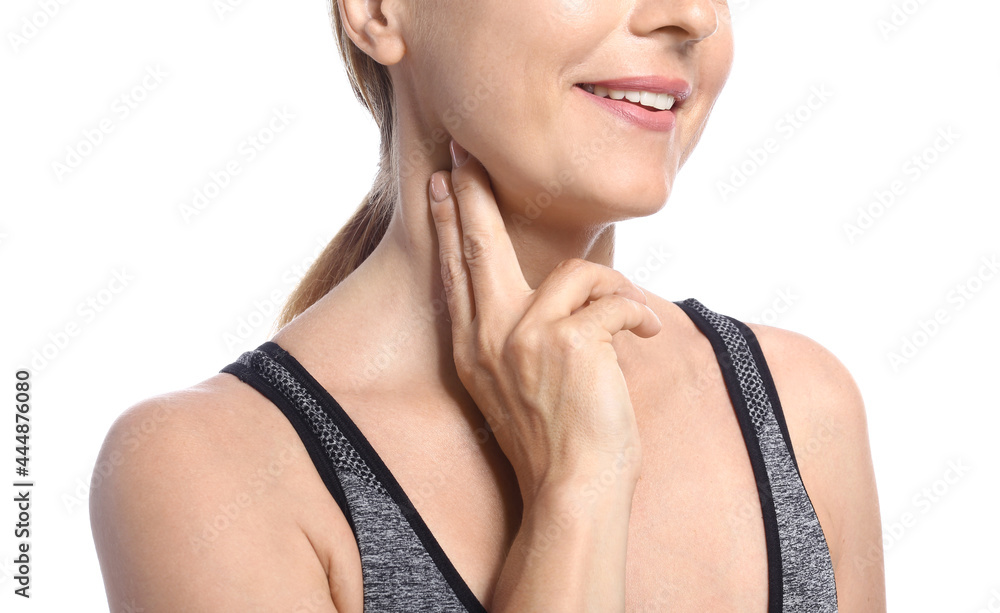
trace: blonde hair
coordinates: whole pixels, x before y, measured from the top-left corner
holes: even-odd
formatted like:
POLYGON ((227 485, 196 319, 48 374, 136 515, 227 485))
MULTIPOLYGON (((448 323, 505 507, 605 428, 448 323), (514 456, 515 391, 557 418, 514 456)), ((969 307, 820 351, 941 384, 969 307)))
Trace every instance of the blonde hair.
POLYGON ((364 198, 351 218, 327 245, 289 296, 275 323, 275 328, 281 328, 316 302, 357 268, 372 252, 384 236, 398 196, 396 153, 395 113, 392 83, 387 68, 377 62, 355 45, 348 35, 343 23, 337 0, 333 0, 331 19, 338 48, 355 95, 371 114, 380 130, 380 157, 378 170, 372 188, 364 198))

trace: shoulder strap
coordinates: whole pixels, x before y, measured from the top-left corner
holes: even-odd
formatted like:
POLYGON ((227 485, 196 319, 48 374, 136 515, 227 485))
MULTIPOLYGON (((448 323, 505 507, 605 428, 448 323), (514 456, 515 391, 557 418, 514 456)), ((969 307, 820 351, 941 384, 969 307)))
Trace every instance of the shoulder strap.
POLYGON ((362 561, 365 608, 390 613, 408 610, 413 602, 430 603, 443 613, 486 613, 485 609, 457 571, 395 478, 350 417, 322 385, 289 353, 273 341, 266 341, 255 350, 243 353, 237 360, 220 371, 233 374, 259 391, 279 408, 294 426, 323 480, 345 514, 357 541, 362 561))
POLYGON ((261 348, 243 353, 234 362, 222 368, 220 372, 232 374, 258 391, 279 408, 296 430, 320 476, 340 507, 355 534, 357 530, 341 481, 338 475, 339 470, 349 469, 357 473, 356 477, 365 478, 361 472, 342 462, 335 461, 346 456, 344 451, 330 453, 335 449, 346 450, 349 446, 336 424, 327 424, 321 415, 311 414, 310 406, 294 402, 294 395, 289 394, 289 383, 281 384, 281 380, 290 378, 290 374, 261 348), (323 431, 328 440, 324 441, 323 431))
POLYGON ((739 356, 736 338, 740 335, 728 319, 710 311, 693 297, 684 301, 675 303, 688 315, 699 329, 709 340, 715 352, 748 452, 757 487, 765 530, 768 563, 769 595, 768 613, 780 613, 782 600, 782 565, 779 533, 771 486, 758 436, 757 424, 761 422, 760 405, 751 406, 744 391, 745 374, 742 379, 736 365, 739 356), (728 336, 730 343, 725 342, 728 336))
POLYGON ((695 298, 675 302, 692 320, 710 342, 714 350, 747 447, 758 490, 765 530, 769 571, 769 613, 806 610, 827 613, 838 610, 833 572, 826 540, 800 476, 774 383, 755 335, 744 323, 708 309, 695 298))

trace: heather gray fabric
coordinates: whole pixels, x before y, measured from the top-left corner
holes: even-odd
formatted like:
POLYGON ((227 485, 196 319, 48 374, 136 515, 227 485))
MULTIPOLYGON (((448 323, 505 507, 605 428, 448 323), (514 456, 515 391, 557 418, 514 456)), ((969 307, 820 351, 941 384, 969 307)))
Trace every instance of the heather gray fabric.
MULTIPOLYGON (((361 554, 365 613, 442 612, 487 612, 455 569, 391 473, 345 411, 293 357, 270 340, 220 370, 235 375, 270 399, 294 425, 321 476, 351 525, 361 554)), ((694 298, 678 303, 714 344, 719 360, 739 418, 745 426, 744 437, 757 478, 768 543, 770 613, 789 612, 829 613, 837 611, 836 591, 828 549, 818 520, 800 478, 780 409, 776 413, 768 395, 778 399, 765 364, 759 369, 746 336, 753 336, 745 326, 707 309, 694 298)))
POLYGON ((342 416, 331 410, 339 407, 324 406, 315 387, 319 384, 303 381, 301 372, 293 374, 284 360, 291 357, 271 342, 269 347, 242 354, 235 363, 222 370, 236 375, 274 399, 273 392, 277 392, 286 402, 275 402, 290 419, 297 418, 293 411, 305 419, 295 424, 315 463, 331 462, 340 485, 339 490, 328 483, 340 503, 345 496, 347 509, 341 506, 352 525, 361 555, 365 613, 425 612, 430 613, 486 612, 449 562, 441 561, 445 571, 436 564, 411 524, 415 512, 408 500, 394 500, 387 490, 386 484, 376 476, 370 466, 376 461, 370 456, 367 463, 344 434, 342 416), (314 442, 318 442, 325 454, 317 458, 314 442), (451 585, 444 575, 449 571, 457 585, 451 585), (456 592, 466 592, 465 605, 456 592), (404 507, 411 512, 408 519, 404 507))

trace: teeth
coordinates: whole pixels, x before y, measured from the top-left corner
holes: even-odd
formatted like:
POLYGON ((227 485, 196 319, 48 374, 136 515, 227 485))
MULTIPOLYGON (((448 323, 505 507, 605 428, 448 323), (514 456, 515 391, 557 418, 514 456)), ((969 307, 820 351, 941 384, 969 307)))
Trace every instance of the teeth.
POLYGON ((587 91, 601 97, 607 97, 616 100, 626 99, 632 102, 661 110, 666 110, 671 109, 675 102, 675 98, 669 94, 644 91, 635 91, 608 89, 604 86, 587 84, 582 87, 587 91))
POLYGON ((666 93, 659 93, 655 102, 652 106, 658 109, 664 110, 672 108, 675 102, 675 98, 671 95, 666 93))

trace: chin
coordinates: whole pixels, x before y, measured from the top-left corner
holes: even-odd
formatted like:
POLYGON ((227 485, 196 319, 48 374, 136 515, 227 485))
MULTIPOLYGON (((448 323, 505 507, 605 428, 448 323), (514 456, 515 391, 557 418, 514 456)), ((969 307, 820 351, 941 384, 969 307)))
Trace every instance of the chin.
POLYGON ((646 183, 637 184, 633 182, 623 185, 617 185, 613 183, 605 183, 599 186, 595 186, 591 192, 579 195, 575 205, 576 210, 585 209, 591 211, 591 217, 594 222, 603 221, 609 223, 650 216, 661 210, 669 197, 669 185, 665 183, 661 176, 659 180, 652 178, 646 183))
POLYGON ((609 182, 601 187, 602 199, 608 202, 610 208, 627 213, 629 217, 642 217, 650 215, 662 209, 670 195, 672 188, 672 180, 661 173, 631 177, 629 181, 617 184, 609 182))
POLYGON ((671 191, 675 169, 664 171, 664 160, 654 164, 649 158, 636 154, 620 164, 609 164, 607 155, 586 165, 575 164, 555 165, 542 172, 517 174, 519 169, 512 169, 513 181, 496 178, 502 171, 491 175, 495 194, 518 215, 521 223, 554 223, 558 225, 579 224, 593 225, 649 216, 663 208, 671 191))

